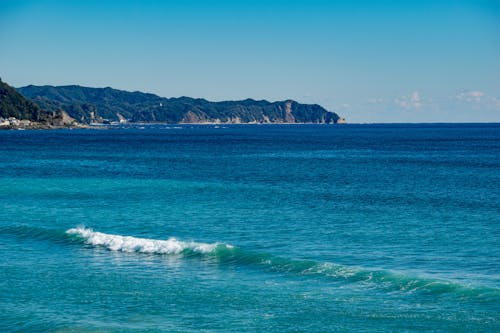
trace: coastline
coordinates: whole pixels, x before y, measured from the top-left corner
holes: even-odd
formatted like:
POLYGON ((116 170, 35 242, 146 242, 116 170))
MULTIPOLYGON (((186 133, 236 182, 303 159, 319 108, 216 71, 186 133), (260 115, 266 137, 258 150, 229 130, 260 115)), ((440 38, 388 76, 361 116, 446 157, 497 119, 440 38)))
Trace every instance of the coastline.
POLYGON ((36 122, 31 122, 28 124, 16 124, 0 125, 0 131, 3 130, 46 130, 69 129, 89 129, 93 127, 84 124, 62 125, 58 125, 48 124, 36 122))
POLYGON ((183 125, 198 126, 202 126, 211 125, 215 126, 236 125, 285 125, 290 126, 297 125, 295 126, 306 125, 343 125, 348 123, 319 123, 309 122, 293 123, 277 122, 261 123, 255 122, 239 123, 205 122, 183 122, 179 123, 157 122, 139 122, 117 123, 113 123, 109 124, 101 123, 85 124, 77 123, 61 125, 48 124, 44 123, 27 121, 22 120, 17 123, 13 123, 2 125, 0 122, 0 130, 46 130, 69 129, 101 129, 114 128, 122 126, 152 126, 156 125, 175 126, 183 125))

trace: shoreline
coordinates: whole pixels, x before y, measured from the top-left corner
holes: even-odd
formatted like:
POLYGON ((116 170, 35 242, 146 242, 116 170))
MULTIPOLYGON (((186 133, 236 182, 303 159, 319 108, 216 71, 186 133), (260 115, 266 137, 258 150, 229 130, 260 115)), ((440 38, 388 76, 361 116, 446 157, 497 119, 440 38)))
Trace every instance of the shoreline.
POLYGON ((338 125, 357 126, 415 126, 423 126, 468 125, 492 125, 490 126, 500 125, 500 122, 475 122, 471 123, 463 122, 431 122, 409 123, 323 123, 218 123, 214 122, 180 123, 152 122, 145 123, 141 122, 114 124, 95 124, 55 125, 32 122, 30 125, 0 125, 0 131, 17 130, 57 130, 68 129, 72 130, 77 129, 103 130, 116 128, 120 128, 124 129, 141 126, 222 126, 220 127, 229 126, 235 127, 238 126, 309 126, 313 125, 322 126, 334 126, 338 125))
POLYGON ((205 126, 209 125, 218 126, 225 126, 229 125, 233 126, 244 125, 293 125, 344 125, 347 123, 272 123, 231 123, 209 122, 183 123, 152 122, 141 122, 109 124, 100 123, 88 124, 60 125, 55 125, 31 122, 30 124, 0 125, 0 130, 46 130, 69 129, 99 129, 116 128, 120 127, 123 128, 127 126, 153 126, 157 125, 172 126, 205 126))

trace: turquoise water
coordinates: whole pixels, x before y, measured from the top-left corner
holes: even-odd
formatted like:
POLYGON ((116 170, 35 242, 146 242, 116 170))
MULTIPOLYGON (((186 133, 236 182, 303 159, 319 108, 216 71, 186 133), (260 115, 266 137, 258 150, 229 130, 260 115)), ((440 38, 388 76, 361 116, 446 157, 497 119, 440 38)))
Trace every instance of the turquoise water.
POLYGON ((99 332, 408 332, 492 332, 500 330, 500 125, 449 125, 249 126, 152 126, 96 130, 0 131, 0 331, 99 332))

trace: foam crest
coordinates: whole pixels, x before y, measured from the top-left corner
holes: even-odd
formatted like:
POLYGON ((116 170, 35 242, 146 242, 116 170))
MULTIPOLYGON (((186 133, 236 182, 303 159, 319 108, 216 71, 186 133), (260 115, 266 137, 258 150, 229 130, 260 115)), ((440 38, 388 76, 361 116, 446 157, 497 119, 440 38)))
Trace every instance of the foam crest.
POLYGON ((180 241, 174 238, 170 238, 166 240, 160 240, 118 235, 108 234, 94 231, 89 228, 80 227, 67 230, 66 234, 75 235, 84 239, 86 243, 95 246, 102 246, 112 251, 145 253, 154 254, 179 254, 189 252, 203 254, 211 253, 220 246, 231 248, 231 246, 218 243, 207 244, 209 243, 188 242, 180 241))
POLYGON ((481 299, 481 301, 496 301, 500 296, 500 290, 496 288, 464 285, 456 282, 410 275, 384 270, 377 270, 332 263, 319 262, 311 260, 295 260, 269 254, 248 251, 222 243, 185 242, 172 238, 165 240, 160 240, 109 234, 94 231, 89 228, 79 227, 67 230, 66 234, 79 239, 92 246, 100 246, 113 251, 173 255, 177 254, 196 255, 208 255, 220 264, 253 266, 267 271, 316 277, 348 283, 360 284, 367 287, 374 287, 391 292, 413 293, 418 292, 436 295, 449 294, 461 297, 481 299))

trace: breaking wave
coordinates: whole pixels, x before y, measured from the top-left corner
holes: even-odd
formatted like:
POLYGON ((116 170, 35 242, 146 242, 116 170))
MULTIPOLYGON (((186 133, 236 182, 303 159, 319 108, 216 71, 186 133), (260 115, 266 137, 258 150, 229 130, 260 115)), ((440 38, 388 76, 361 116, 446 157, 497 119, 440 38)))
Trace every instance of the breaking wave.
POLYGON ((344 284, 356 284, 369 288, 381 289, 387 292, 416 293, 427 293, 431 295, 451 295, 464 299, 477 300, 483 302, 497 302, 500 298, 500 289, 492 287, 471 285, 443 279, 430 278, 382 269, 375 269, 309 260, 296 260, 274 255, 249 251, 225 243, 207 243, 188 241, 182 241, 175 238, 169 238, 164 240, 109 234, 94 231, 90 228, 78 227, 64 231, 25 226, 0 228, 1 234, 33 240, 56 242, 64 245, 84 243, 94 247, 101 247, 111 251, 165 255, 178 255, 188 257, 199 257, 209 259, 221 265, 236 265, 249 266, 264 271, 320 278, 344 284))
POLYGON ((96 232, 89 228, 79 227, 67 230, 66 233, 70 235, 75 235, 81 237, 88 244, 96 246, 101 246, 113 251, 146 253, 153 254, 178 254, 190 252, 194 253, 205 254, 209 253, 220 247, 232 248, 232 246, 218 243, 208 244, 209 243, 188 242, 180 241, 174 238, 170 238, 166 240, 160 240, 117 235, 96 232))
POLYGON ((420 292, 435 294, 453 293, 463 297, 478 297, 488 300, 498 299, 500 293, 499 289, 487 287, 475 287, 445 280, 412 276, 387 270, 376 270, 331 263, 327 263, 310 260, 294 260, 268 254, 248 251, 223 243, 210 243, 188 242, 182 241, 172 238, 165 240, 159 240, 101 233, 88 228, 79 227, 79 228, 70 229, 65 233, 82 238, 87 245, 103 247, 112 251, 131 252, 167 255, 179 254, 186 255, 194 255, 215 258, 218 263, 254 266, 267 271, 305 276, 313 276, 331 279, 342 282, 359 283, 368 287, 375 287, 390 291, 395 291, 407 293, 420 292))

